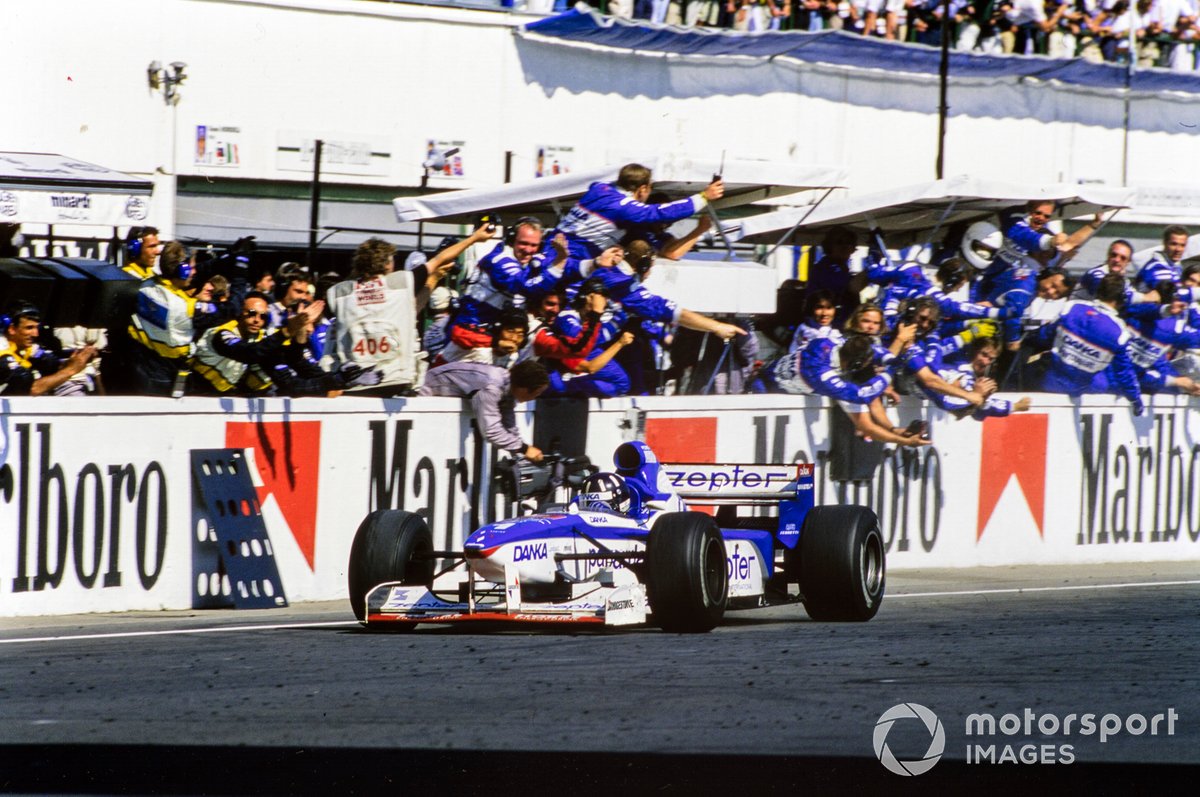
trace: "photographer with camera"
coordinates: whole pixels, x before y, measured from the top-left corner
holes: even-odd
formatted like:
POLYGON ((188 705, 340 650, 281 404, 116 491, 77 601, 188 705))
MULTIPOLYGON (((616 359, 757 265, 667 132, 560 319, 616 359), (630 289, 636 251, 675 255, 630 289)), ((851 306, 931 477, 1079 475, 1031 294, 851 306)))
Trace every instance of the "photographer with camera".
MULTIPOLYGON (((676 325, 689 329, 713 334, 722 342, 728 343, 737 335, 746 335, 746 331, 737 325, 720 321, 679 306, 673 301, 652 293, 641 283, 648 277, 656 258, 654 247, 645 240, 635 239, 627 242, 626 247, 610 247, 592 261, 585 261, 580 268, 583 272, 599 279, 609 293, 609 301, 626 314, 637 317, 644 332, 646 324, 676 325)), ((630 379, 630 394, 639 395, 647 393, 646 363, 653 362, 651 334, 636 335, 635 343, 620 353, 619 363, 630 379)))
POLYGON ((591 277, 580 286, 571 308, 559 313, 550 325, 539 330, 534 343, 534 354, 550 362, 548 396, 592 397, 605 398, 623 395, 629 390, 629 377, 613 359, 620 351, 634 342, 636 324, 626 323, 608 344, 603 344, 604 316, 608 309, 608 292, 600 278, 591 277))
POLYGON ((473 410, 475 425, 488 442, 515 455, 520 455, 533 462, 542 462, 543 455, 540 449, 523 441, 516 424, 515 405, 521 402, 533 401, 544 392, 548 384, 548 375, 544 366, 536 361, 528 360, 515 365, 511 371, 491 365, 469 362, 453 362, 432 370, 427 374, 425 382, 417 391, 417 396, 443 396, 469 399, 473 410))

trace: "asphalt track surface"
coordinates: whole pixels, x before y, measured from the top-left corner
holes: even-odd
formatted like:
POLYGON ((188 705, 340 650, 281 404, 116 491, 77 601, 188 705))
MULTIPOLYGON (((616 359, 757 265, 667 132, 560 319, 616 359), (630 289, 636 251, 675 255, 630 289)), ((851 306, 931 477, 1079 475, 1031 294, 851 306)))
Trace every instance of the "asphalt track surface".
MULTIPOLYGON (((797 606, 731 613, 714 633, 682 637, 648 629, 597 633, 558 628, 488 630, 427 626, 403 635, 363 632, 343 602, 297 605, 280 611, 164 612, 0 620, 0 790, 29 792, 364 793, 435 789, 445 794, 488 793, 529 780, 538 792, 656 794, 826 792, 849 786, 906 791, 957 785, 975 791, 1086 787, 1103 794, 1194 781, 1200 770, 1200 567, 1193 563, 891 572, 880 615, 866 624, 816 624, 797 606), (912 702, 931 708, 945 728, 944 756, 927 774, 906 779, 885 771, 872 747, 876 722, 888 708, 912 702), (1093 735, 1042 734, 1038 719, 1088 713, 1118 715, 1123 728, 1102 743, 1093 735), (1032 711, 1033 731, 967 738, 966 717, 976 713, 1025 715, 1032 711), (1066 744, 1075 763, 966 763, 969 743, 1012 747, 1013 753, 1061 759, 1066 744), (1176 713, 1170 735, 1163 717, 1156 735, 1129 733, 1125 719, 1176 713)), ((902 762, 922 758, 931 742, 930 732, 916 719, 900 719, 885 736, 889 748, 902 762)))

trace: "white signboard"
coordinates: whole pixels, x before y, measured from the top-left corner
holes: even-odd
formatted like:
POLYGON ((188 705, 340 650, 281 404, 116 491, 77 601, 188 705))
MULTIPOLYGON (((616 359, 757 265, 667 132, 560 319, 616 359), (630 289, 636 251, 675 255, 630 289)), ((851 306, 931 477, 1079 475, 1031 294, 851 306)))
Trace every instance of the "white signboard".
POLYGON ((341 133, 320 133, 293 131, 280 131, 277 138, 276 165, 280 170, 312 172, 314 167, 316 140, 322 140, 321 173, 344 174, 383 177, 389 176, 391 168, 391 153, 385 136, 341 133))
POLYGON ((137 194, 117 194, 60 189, 32 190, 9 190, 0 188, 0 223, 85 224, 120 226, 143 223, 149 214, 149 196, 137 194))
POLYGON ((536 148, 534 163, 534 178, 570 173, 572 171, 575 155, 574 147, 545 145, 536 148))
POLYGON ((453 179, 466 177, 464 162, 465 140, 443 140, 427 139, 425 151, 422 162, 427 170, 430 177, 453 179))
POLYGON ((240 127, 200 125, 196 125, 196 131, 194 157, 194 165, 220 167, 240 167, 242 162, 241 149, 242 133, 240 127))

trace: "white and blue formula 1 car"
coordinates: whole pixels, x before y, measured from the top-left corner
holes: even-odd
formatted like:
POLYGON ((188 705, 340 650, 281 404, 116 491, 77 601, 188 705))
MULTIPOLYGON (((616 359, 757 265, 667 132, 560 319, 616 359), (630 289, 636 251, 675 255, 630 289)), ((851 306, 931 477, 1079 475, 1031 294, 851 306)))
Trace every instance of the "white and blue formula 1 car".
POLYGON ((650 446, 637 441, 621 444, 614 453, 616 472, 587 474, 569 503, 545 506, 541 512, 483 526, 468 537, 462 551, 434 551, 430 531, 421 516, 400 510, 379 510, 365 517, 353 542, 349 565, 349 592, 357 619, 379 630, 410 630, 420 623, 479 621, 589 623, 615 626, 650 623, 670 632, 706 632, 717 626, 726 611, 802 601, 814 620, 867 621, 877 613, 886 585, 884 544, 875 512, 860 506, 814 506, 813 464, 771 465, 660 464, 650 446), (691 510, 685 501, 718 507, 716 516, 691 510), (742 515, 741 509, 775 506, 774 514, 742 515), (439 559, 447 566, 434 572, 439 559))

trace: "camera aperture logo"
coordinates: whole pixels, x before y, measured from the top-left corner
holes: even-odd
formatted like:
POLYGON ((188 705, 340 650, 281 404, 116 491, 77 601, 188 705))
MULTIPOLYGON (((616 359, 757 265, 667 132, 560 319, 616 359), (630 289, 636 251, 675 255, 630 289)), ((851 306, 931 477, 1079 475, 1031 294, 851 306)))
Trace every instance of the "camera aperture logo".
MULTIPOLYGON (((1136 713, 1121 715, 1113 713, 1077 712, 1063 714, 1040 712, 1026 706, 1022 711, 1004 713, 998 716, 991 713, 972 713, 965 718, 965 764, 1069 765, 1077 760, 1076 746, 1086 740, 1104 745, 1119 736, 1140 737, 1174 736, 1179 714, 1174 707, 1152 714, 1136 713)), ((932 769, 944 753, 946 740, 944 728, 937 715, 927 707, 914 703, 901 703, 887 710, 878 718, 873 735, 874 752, 882 765, 892 773, 904 776, 920 775, 932 769), (918 720, 922 725, 910 722, 900 735, 911 749, 928 734, 929 742, 925 754, 910 760, 899 759, 888 744, 888 737, 894 725, 900 720, 918 720)))
POLYGON ((945 733, 942 723, 934 712, 925 706, 914 703, 903 703, 892 707, 883 713, 879 718, 874 729, 873 744, 876 756, 886 769, 897 775, 910 776, 920 775, 928 771, 940 760, 945 748, 945 733), (915 719, 923 723, 930 736, 930 742, 927 750, 921 758, 913 760, 898 760, 887 744, 888 733, 896 722, 905 719, 915 719))

